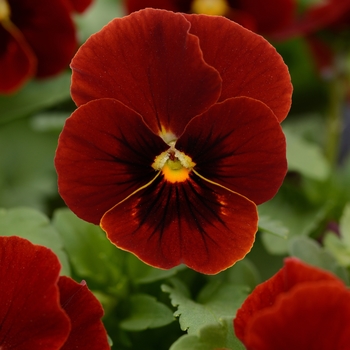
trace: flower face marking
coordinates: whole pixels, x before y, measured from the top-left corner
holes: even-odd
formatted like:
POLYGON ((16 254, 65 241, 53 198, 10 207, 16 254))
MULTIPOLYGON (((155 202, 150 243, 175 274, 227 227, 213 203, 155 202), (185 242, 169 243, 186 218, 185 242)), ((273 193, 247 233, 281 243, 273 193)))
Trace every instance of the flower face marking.
POLYGON ((171 146, 168 151, 164 152, 157 156, 152 166, 156 170, 161 170, 165 180, 172 183, 185 181, 189 179, 189 175, 191 170, 195 165, 191 158, 182 152, 176 150, 175 146, 175 142, 172 142, 171 146))
POLYGON ((146 263, 156 267, 167 269, 182 263, 199 272, 214 274, 232 265, 246 255, 254 242, 258 219, 256 205, 273 197, 282 182, 286 172, 285 139, 279 123, 285 118, 290 106, 291 85, 288 71, 281 58, 267 41, 225 18, 197 15, 189 16, 161 10, 147 9, 113 21, 83 45, 72 61, 72 95, 78 107, 66 123, 60 137, 55 159, 60 193, 69 207, 81 218, 101 226, 112 243, 122 249, 133 253, 146 263))
POLYGON ((194 0, 191 5, 192 11, 194 13, 203 14, 224 16, 225 15, 229 12, 230 8, 226 0, 194 0))

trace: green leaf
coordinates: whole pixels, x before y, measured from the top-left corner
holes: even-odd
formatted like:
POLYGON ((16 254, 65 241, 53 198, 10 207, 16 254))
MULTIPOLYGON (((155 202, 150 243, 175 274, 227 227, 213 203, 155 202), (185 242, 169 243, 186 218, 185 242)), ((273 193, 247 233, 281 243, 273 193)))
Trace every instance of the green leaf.
POLYGON ((284 132, 287 140, 287 151, 288 169, 291 171, 296 171, 302 174, 303 176, 311 178, 315 180, 324 181, 329 177, 330 171, 330 166, 323 154, 321 147, 306 140, 294 133, 287 128, 284 128, 284 132))
POLYGON ((240 350, 245 350, 244 345, 238 340, 234 334, 233 327, 233 318, 224 318, 220 320, 218 324, 208 325, 201 328, 199 332, 198 336, 194 335, 185 335, 179 338, 170 348, 170 350, 211 350, 215 349, 240 350))
POLYGON ((45 108, 53 106, 70 99, 70 83, 71 75, 69 71, 54 78, 39 81, 39 80, 30 81, 24 88, 14 95, 6 96, 0 96, 0 111, 1 109, 0 124, 18 118, 25 117, 45 108))
POLYGON ((182 330, 186 330, 191 335, 196 335, 203 326, 210 325, 220 325, 220 320, 224 317, 234 317, 236 312, 246 297, 249 291, 248 286, 238 286, 233 283, 221 283, 218 281, 208 284, 201 292, 198 298, 198 302, 192 300, 186 286, 180 281, 176 279, 171 279, 173 286, 163 285, 162 290, 170 294, 172 305, 178 308, 174 315, 179 318, 180 325, 182 330))
POLYGON ((0 207, 30 206, 45 212, 47 208, 47 200, 57 195, 57 180, 53 162, 56 147, 57 147, 57 135, 48 134, 34 131, 30 126, 28 120, 24 119, 4 125, 0 128, 0 149, 7 151, 2 151, 0 159, 0 207))
POLYGON ((180 265, 168 270, 164 270, 155 268, 151 266, 145 264, 132 254, 128 254, 127 260, 128 274, 131 280, 136 284, 145 284, 150 283, 174 276, 177 272, 182 270, 187 267, 184 265, 180 265))
POLYGON ((289 231, 289 229, 283 225, 280 221, 274 220, 269 217, 265 215, 260 215, 259 218, 259 230, 278 236, 278 237, 286 239, 288 235, 289 231))
POLYGON ((315 241, 307 237, 296 237, 290 241, 289 250, 290 255, 296 257, 309 264, 329 271, 333 273, 343 280, 347 283, 349 283, 348 276, 346 270, 340 266, 334 256, 328 251, 323 248, 315 241))
POLYGON ((107 239, 104 232, 97 226, 84 221, 80 219, 67 209, 59 209, 54 212, 53 220, 53 224, 60 234, 63 240, 64 246, 68 254, 73 270, 80 278, 88 280, 90 287, 98 289, 102 288, 108 293, 124 294, 126 286, 126 279, 124 278, 122 269, 125 264, 125 252, 118 249, 107 239))
POLYGON ((342 216, 339 223, 339 227, 341 235, 341 239, 348 248, 350 248, 350 203, 347 203, 347 204, 344 209, 342 216))
POLYGON ((34 244, 41 245, 51 249, 56 254, 60 261, 62 266, 61 274, 66 275, 70 275, 70 268, 66 254, 63 249, 62 241, 57 231, 51 224, 48 218, 40 212, 31 208, 13 208, 8 210, 4 209, 0 209, 0 218, 1 236, 18 236, 27 239, 34 244))
POLYGON ((125 319, 121 321, 120 326, 122 329, 130 331, 141 331, 150 328, 158 328, 169 324, 174 321, 173 313, 166 305, 157 301, 154 297, 144 294, 137 294, 131 296, 129 300, 130 304, 130 312, 129 316, 125 319))

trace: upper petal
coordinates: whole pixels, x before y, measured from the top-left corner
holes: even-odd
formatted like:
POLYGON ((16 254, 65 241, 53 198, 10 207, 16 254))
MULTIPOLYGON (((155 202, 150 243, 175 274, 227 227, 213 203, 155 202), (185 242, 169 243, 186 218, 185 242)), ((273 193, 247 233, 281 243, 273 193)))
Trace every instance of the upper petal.
POLYGON ((217 69, 223 80, 220 101, 232 97, 245 96, 260 100, 270 107, 280 122, 286 117, 291 105, 292 86, 288 69, 274 47, 260 36, 223 17, 219 17, 199 15, 184 15, 191 23, 190 32, 199 37, 201 47, 205 61, 217 69))
POLYGON ((155 176, 155 171, 151 166, 155 157, 169 147, 159 136, 153 134, 144 123, 141 117, 118 101, 111 99, 101 99, 92 101, 78 108, 67 120, 59 139, 55 160, 55 164, 58 175, 58 185, 60 194, 72 211, 84 220, 98 224, 104 213, 137 189, 150 181, 155 176))
POLYGON ((156 133, 167 132, 180 136, 189 120, 208 109, 218 99, 221 88, 221 79, 218 72, 204 61, 197 37, 188 33, 190 24, 182 15, 162 10, 146 9, 112 21, 99 32, 89 38, 85 44, 81 47, 72 61, 71 66, 73 70, 72 81, 72 97, 78 106, 91 100, 106 97, 115 98, 140 114, 151 129, 156 133))
POLYGON ((202 179, 191 173, 191 178, 183 182, 169 183, 160 175, 148 186, 121 202, 103 216, 101 226, 106 232, 109 239, 118 247, 133 253, 146 263, 159 268, 168 269, 182 263, 199 272, 209 274, 215 274, 231 266, 246 255, 253 245, 257 228, 257 212, 254 203, 244 197, 202 179))
POLYGON ((195 168, 197 172, 206 178, 245 196, 257 204, 267 201, 274 196, 281 185, 287 171, 286 150, 285 138, 279 123, 270 109, 260 101, 245 97, 229 99, 214 105, 204 114, 193 119, 188 125, 184 133, 176 143, 177 149, 189 155, 196 164, 195 168))
POLYGON ((330 273, 304 263, 295 258, 286 258, 284 267, 271 278, 265 282, 257 286, 254 290, 248 297, 238 311, 234 322, 235 332, 238 338, 244 342, 247 335, 247 327, 250 322, 252 317, 260 311, 271 307, 281 295, 288 292, 298 285, 307 284, 312 284, 315 282, 324 281, 333 283, 337 283, 344 288, 344 284, 340 280, 330 273))
POLYGON ((0 301, 0 344, 3 349, 41 349, 45 350, 60 349, 67 338, 70 331, 70 323, 69 319, 61 307, 59 301, 59 291, 57 285, 60 268, 60 264, 56 256, 47 248, 35 245, 22 238, 13 236, 9 237, 0 237, 0 301))
POLYGON ((107 350, 111 348, 108 344, 106 331, 101 320, 103 314, 103 310, 100 303, 88 288, 85 282, 80 283, 80 284, 68 277, 61 276, 58 283, 60 294, 60 300, 62 307, 70 318, 72 327, 68 338, 61 350, 72 350, 76 349, 97 350, 107 350))
POLYGON ((18 89, 31 77, 35 74, 37 61, 32 51, 26 42, 23 36, 20 32, 9 20, 7 23, 0 24, 0 93, 10 93, 14 92, 18 89))
POLYGON ((77 42, 75 32, 75 28, 67 8, 62 0, 53 0, 49 1, 35 0, 22 0, 17 2, 12 1, 10 5, 11 9, 11 21, 17 26, 36 55, 38 62, 37 72, 36 73, 38 77, 46 77, 57 73, 67 67, 77 47, 77 42))
POLYGON ((247 328, 247 334, 244 343, 248 350, 269 350, 280 349, 287 350, 306 349, 310 350, 331 349, 339 350, 348 348, 350 341, 350 293, 345 287, 333 281, 323 281, 312 284, 306 284, 297 286, 288 293, 283 295, 269 308, 263 310, 252 317, 247 328))

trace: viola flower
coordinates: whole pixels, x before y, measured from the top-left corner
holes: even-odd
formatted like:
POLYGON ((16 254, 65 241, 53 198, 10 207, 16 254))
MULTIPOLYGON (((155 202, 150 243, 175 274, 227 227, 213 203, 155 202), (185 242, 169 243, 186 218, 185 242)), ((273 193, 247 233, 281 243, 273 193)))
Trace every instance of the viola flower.
POLYGON ((125 0, 125 6, 128 13, 149 7, 168 10, 176 12, 204 14, 225 16, 230 19, 257 33, 267 36, 277 32, 282 29, 291 24, 296 10, 296 4, 295 0, 266 0, 264 1, 246 0, 158 0, 125 0))
POLYGON ((0 315, 0 349, 12 349, 71 350, 79 348, 90 349, 109 349, 106 332, 100 319, 103 314, 101 305, 89 290, 84 282, 79 284, 68 277, 59 277, 60 263, 52 251, 44 247, 35 245, 24 239, 14 236, 10 237, 0 237, 0 278, 1 282, 0 315))
POLYGON ((235 333, 244 344, 248 350, 293 350, 297 349, 320 350, 332 349, 337 350, 348 349, 350 341, 350 292, 341 280, 330 273, 304 263, 295 258, 286 258, 284 267, 271 278, 258 286, 248 297, 238 311, 234 323, 235 333))
POLYGON ((13 93, 22 87, 31 77, 44 78, 55 75, 67 67, 77 48, 77 41, 75 27, 71 17, 71 11, 83 12, 93 0, 53 0, 49 1, 33 0, 0 0, 0 94, 6 94, 13 93))
POLYGON ((244 257, 253 245, 258 221, 256 206, 274 196, 281 184, 287 170, 285 148, 285 139, 279 123, 285 118, 290 107, 292 89, 287 68, 276 51, 266 40, 223 17, 200 15, 185 15, 162 10, 146 9, 112 21, 83 44, 72 61, 72 96, 78 108, 68 119, 60 136, 55 159, 60 194, 72 211, 82 219, 101 226, 109 238, 117 247, 133 253, 146 263, 159 268, 168 269, 182 263, 199 272, 213 274, 227 268, 244 257))

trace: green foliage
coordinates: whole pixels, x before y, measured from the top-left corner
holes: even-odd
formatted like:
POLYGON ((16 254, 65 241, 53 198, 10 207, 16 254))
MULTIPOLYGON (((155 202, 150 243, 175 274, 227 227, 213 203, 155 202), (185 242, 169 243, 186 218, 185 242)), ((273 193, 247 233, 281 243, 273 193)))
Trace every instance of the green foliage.
POLYGON ((125 330, 132 331, 139 331, 144 330, 148 328, 156 328, 164 326, 174 321, 173 313, 165 304, 158 302, 155 298, 145 294, 135 294, 130 297, 129 301, 130 305, 129 313, 128 317, 123 320, 120 324, 120 327, 125 330))
POLYGON ((173 306, 177 307, 177 311, 173 314, 179 318, 181 329, 188 332, 188 334, 193 335, 198 334, 198 331, 204 326, 213 324, 220 325, 220 320, 225 317, 229 317, 233 318, 236 312, 249 292, 249 288, 245 286, 237 285, 233 283, 222 283, 215 281, 209 284, 202 289, 196 301, 192 300, 188 289, 182 282, 176 279, 171 279, 172 287, 168 285, 162 285, 162 291, 169 293, 171 301, 173 306))
POLYGON ((0 236, 18 236, 26 239, 35 244, 45 246, 51 249, 58 257, 62 265, 61 275, 70 275, 70 269, 66 253, 63 249, 63 244, 60 235, 47 217, 37 210, 30 208, 15 208, 11 209, 0 209, 0 236))

